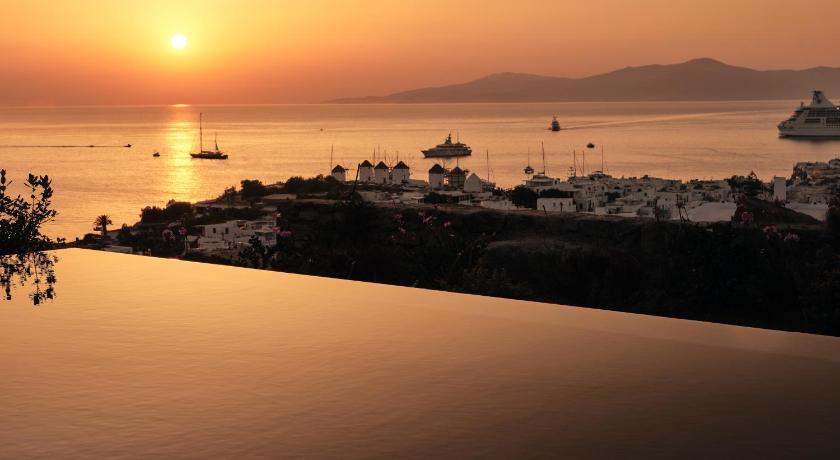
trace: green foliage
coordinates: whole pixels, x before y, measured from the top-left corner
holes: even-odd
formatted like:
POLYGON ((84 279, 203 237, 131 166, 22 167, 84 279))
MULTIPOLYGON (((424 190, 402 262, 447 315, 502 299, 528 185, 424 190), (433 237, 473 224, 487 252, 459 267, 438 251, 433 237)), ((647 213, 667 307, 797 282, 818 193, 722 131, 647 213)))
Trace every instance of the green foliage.
POLYGON ((255 243, 239 263, 298 273, 603 308, 642 313, 840 335, 840 288, 840 252, 826 242, 818 227, 796 235, 782 228, 725 224, 698 226, 656 221, 587 219, 570 221, 559 216, 482 212, 465 213, 406 208, 394 209, 377 207, 358 201, 333 205, 292 204, 284 211, 279 227, 294 230, 294 237, 271 249, 255 243))
POLYGON ((612 203, 622 196, 623 195, 619 192, 608 192, 606 193, 607 201, 608 203, 612 203))
POLYGON ((520 184, 510 191, 510 198, 515 206, 533 209, 536 209, 537 204, 538 194, 532 190, 520 184))
POLYGON ((248 267, 257 268, 270 268, 270 260, 275 251, 271 248, 265 246, 260 239, 254 236, 249 239, 249 244, 241 250, 239 256, 242 263, 248 267))
POLYGON ((120 231, 117 238, 120 245, 129 246, 138 252, 149 253, 154 256, 163 257, 172 257, 180 255, 185 251, 185 245, 183 237, 177 233, 177 227, 174 231, 162 225, 155 225, 153 226, 148 226, 132 231, 127 228, 120 231))
POLYGON ((113 223, 108 215, 101 215, 96 217, 94 221, 94 231, 100 231, 103 238, 107 237, 107 227, 113 223))
POLYGON ((264 217, 264 211, 256 208, 246 207, 234 208, 212 209, 209 213, 199 216, 191 215, 181 219, 186 226, 204 225, 211 224, 221 223, 233 220, 256 220, 264 217))
POLYGON ((271 190, 267 187, 259 180, 241 180, 241 195, 243 199, 249 201, 270 194, 271 190))
POLYGON ((547 189, 539 193, 539 198, 573 198, 574 195, 573 192, 560 190, 556 189, 547 189))
POLYGON ((838 242, 840 242, 840 193, 832 198, 825 216, 826 224, 829 234, 838 242))
POLYGON ((55 210, 50 209, 53 192, 51 182, 48 176, 38 176, 29 174, 25 184, 26 188, 29 192, 29 198, 24 198, 19 195, 13 198, 8 193, 7 187, 12 183, 6 179, 6 170, 0 170, 0 254, 20 254, 49 248, 53 243, 49 238, 41 233, 41 229, 44 224, 53 220, 57 213, 55 210))
POLYGON ((451 204, 456 203, 456 198, 452 196, 440 194, 435 192, 431 192, 425 196, 423 202, 429 204, 451 204))
POLYGON ((171 202, 164 208, 153 206, 146 207, 141 210, 141 218, 140 223, 145 224, 157 224, 171 222, 183 219, 190 216, 193 212, 193 207, 191 203, 185 202, 171 202))
POLYGON ((331 176, 318 175, 317 177, 307 179, 297 176, 289 178, 281 188, 282 193, 297 194, 301 195, 312 194, 334 193, 345 188, 346 185, 336 180, 331 176))
POLYGON ((750 197, 754 197, 766 190, 764 183, 760 180, 754 172, 750 172, 750 174, 746 176, 733 176, 726 180, 735 193, 743 194, 750 197))

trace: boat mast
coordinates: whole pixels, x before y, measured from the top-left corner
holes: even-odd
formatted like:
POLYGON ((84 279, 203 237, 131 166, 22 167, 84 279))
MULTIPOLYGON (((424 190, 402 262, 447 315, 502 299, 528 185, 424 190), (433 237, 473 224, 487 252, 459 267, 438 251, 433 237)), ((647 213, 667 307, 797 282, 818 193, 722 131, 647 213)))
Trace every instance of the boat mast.
POLYGON ((545 155, 544 142, 541 142, 542 153, 543 169, 542 173, 543 175, 547 175, 547 171, 546 164, 545 155))
POLYGON ((573 150, 573 177, 576 177, 577 172, 576 155, 576 150, 573 150))
POLYGON ((605 171, 605 167, 604 150, 603 145, 601 145, 602 167, 601 170, 602 173, 606 172, 605 171))
POLYGON ((199 152, 203 152, 203 136, 202 119, 203 115, 204 114, 200 113, 199 127, 200 135, 200 147, 199 152))

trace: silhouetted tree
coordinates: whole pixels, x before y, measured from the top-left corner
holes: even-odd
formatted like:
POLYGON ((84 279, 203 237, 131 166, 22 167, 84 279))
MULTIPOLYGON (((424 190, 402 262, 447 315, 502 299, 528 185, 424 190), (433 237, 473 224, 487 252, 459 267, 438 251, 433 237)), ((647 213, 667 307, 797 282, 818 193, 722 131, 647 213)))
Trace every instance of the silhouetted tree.
POLYGON ((100 231, 103 239, 107 238, 108 226, 113 224, 109 216, 104 214, 96 217, 94 221, 94 231, 100 231))
POLYGON ((241 180, 241 195, 243 199, 249 201, 269 194, 270 190, 259 180, 241 180))
POLYGON ((537 204, 538 194, 529 188, 522 185, 518 185, 510 193, 510 198, 514 205, 527 208, 536 209, 537 204))
POLYGON ((729 179, 726 180, 735 193, 743 194, 750 197, 755 197, 761 192, 765 190, 765 185, 757 176, 752 170, 748 176, 733 176, 729 179))
POLYGON ((28 199, 19 195, 13 198, 8 193, 7 186, 12 183, 6 179, 6 170, 0 170, 0 254, 7 254, 14 253, 18 254, 50 248, 53 243, 49 238, 41 233, 41 226, 53 220, 57 213, 55 210, 50 209, 53 191, 49 177, 29 174, 25 184, 29 192, 28 199))

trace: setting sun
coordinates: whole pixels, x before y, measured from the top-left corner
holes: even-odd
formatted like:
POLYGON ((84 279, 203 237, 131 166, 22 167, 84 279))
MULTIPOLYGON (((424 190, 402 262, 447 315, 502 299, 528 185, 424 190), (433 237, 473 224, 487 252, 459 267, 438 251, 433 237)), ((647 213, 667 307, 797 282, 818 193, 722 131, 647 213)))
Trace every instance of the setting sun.
POLYGON ((188 42, 186 37, 182 35, 178 34, 175 34, 171 39, 171 44, 173 48, 178 49, 182 49, 186 47, 188 42))

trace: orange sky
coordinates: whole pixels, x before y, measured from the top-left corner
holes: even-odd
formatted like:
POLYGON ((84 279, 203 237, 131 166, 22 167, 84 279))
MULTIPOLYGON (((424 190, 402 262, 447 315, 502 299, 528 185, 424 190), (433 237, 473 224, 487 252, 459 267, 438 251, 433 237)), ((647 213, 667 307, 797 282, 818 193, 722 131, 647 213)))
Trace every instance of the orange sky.
POLYGON ((378 95, 417 87, 461 82, 495 72, 508 71, 564 76, 582 76, 632 65, 678 62, 698 57, 712 57, 733 64, 759 68, 802 68, 821 65, 840 67, 840 29, 835 24, 840 16, 840 0, 810 0, 806 7, 787 0, 446 0, 248 0, 146 1, 112 0, 0 0, 3 19, 0 31, 0 105, 227 103, 315 102, 341 96, 378 95), (176 32, 188 37, 189 47, 175 51, 168 41, 176 32))

